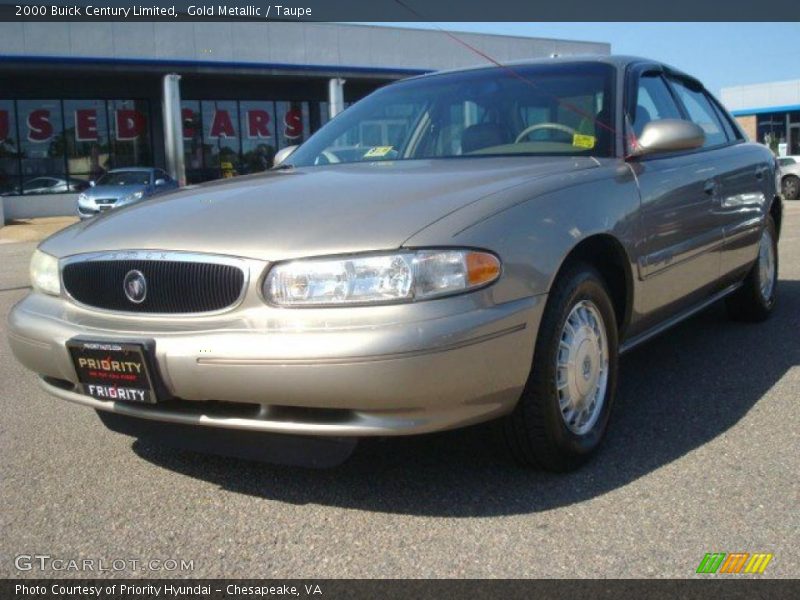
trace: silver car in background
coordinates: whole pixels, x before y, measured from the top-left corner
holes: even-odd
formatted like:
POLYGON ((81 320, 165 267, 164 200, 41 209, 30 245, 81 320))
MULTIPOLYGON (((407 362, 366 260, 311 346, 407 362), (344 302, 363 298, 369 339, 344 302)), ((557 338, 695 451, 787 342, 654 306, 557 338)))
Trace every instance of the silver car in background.
POLYGON ((13 187, 8 191, 3 192, 1 195, 14 195, 23 194, 27 195, 40 194, 49 194, 75 192, 81 192, 89 186, 88 181, 72 178, 67 179, 56 177, 44 176, 30 178, 24 182, 21 188, 18 186, 13 187))
POLYGON ((116 431, 206 450, 292 462, 305 449, 314 448, 312 464, 332 464, 349 455, 357 437, 420 434, 496 419, 514 457, 522 463, 558 471, 575 469, 597 451, 607 430, 618 375, 618 356, 723 297, 733 318, 758 322, 771 314, 777 293, 777 245, 782 217, 775 159, 766 147, 748 142, 734 120, 695 78, 658 62, 628 57, 548 60, 427 75, 383 87, 334 118, 273 171, 186 189, 61 231, 40 244, 31 262, 33 292, 14 307, 9 317, 10 347, 52 395, 96 410, 105 424, 116 431))
POLYGON ((783 197, 788 200, 796 200, 800 199, 800 157, 797 156, 779 157, 778 162, 780 168, 781 186, 783 197))
POLYGON ((88 219, 110 209, 117 208, 139 202, 152 196, 177 189, 178 184, 161 169, 153 168, 123 168, 110 170, 95 182, 91 181, 90 186, 79 195, 77 205, 77 214, 82 219, 88 219))

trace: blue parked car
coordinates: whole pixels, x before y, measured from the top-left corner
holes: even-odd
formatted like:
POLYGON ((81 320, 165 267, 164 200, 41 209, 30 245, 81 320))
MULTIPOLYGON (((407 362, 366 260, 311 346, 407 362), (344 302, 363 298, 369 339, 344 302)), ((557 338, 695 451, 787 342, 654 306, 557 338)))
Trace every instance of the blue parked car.
POLYGON ((90 182, 90 187, 80 194, 78 198, 77 213, 82 220, 87 219, 107 210, 139 202, 151 196, 177 189, 179 184, 161 169, 155 168, 124 168, 109 171, 96 182, 90 182))

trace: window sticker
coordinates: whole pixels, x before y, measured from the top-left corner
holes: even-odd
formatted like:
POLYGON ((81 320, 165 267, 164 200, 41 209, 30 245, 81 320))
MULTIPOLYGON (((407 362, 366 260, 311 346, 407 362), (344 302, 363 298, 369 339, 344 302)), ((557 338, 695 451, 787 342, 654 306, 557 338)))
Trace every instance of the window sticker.
POLYGON ((365 158, 372 158, 381 157, 385 156, 391 152, 394 146, 376 146, 369 149, 363 156, 365 158))
POLYGON ((579 134, 577 132, 573 137, 572 145, 576 147, 590 149, 594 148, 596 141, 595 136, 579 134))

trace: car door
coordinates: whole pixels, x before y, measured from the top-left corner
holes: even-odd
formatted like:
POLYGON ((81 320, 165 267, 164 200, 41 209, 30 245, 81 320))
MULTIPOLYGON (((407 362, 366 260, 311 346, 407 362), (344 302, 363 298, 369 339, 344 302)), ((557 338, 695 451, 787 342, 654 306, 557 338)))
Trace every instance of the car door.
POLYGON ((53 178, 43 177, 38 177, 27 181, 24 185, 24 193, 29 194, 44 194, 51 193, 53 187, 57 184, 57 180, 53 178))
MULTIPOLYGON (((641 316, 643 328, 668 317, 695 302, 714 286, 719 277, 721 248, 723 235, 715 204, 719 186, 719 168, 717 156, 706 147, 694 151, 653 154, 629 161, 636 175, 641 195, 641 237, 638 255, 638 273, 641 283, 636 309, 641 316)), ((659 119, 687 118, 672 92, 660 67, 654 67, 648 71, 641 72, 627 94, 626 113, 629 123, 628 138, 640 136, 647 122, 659 119)))
POLYGON ((768 210, 772 176, 769 161, 769 155, 753 145, 743 144, 744 138, 731 122, 730 118, 708 92, 687 87, 676 81, 674 87, 677 96, 692 119, 706 130, 707 138, 713 138, 717 144, 715 152, 719 170, 719 188, 715 198, 715 211, 723 231, 724 241, 721 253, 720 276, 726 280, 734 280, 756 259, 764 213, 768 210))

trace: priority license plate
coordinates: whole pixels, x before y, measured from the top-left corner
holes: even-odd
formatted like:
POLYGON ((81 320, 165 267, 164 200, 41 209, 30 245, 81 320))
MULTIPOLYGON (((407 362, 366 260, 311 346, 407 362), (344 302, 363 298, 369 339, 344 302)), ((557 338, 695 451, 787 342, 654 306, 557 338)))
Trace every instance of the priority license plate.
POLYGON ((136 343, 98 342, 79 340, 68 340, 67 345, 77 373, 82 393, 101 400, 122 401, 140 403, 155 403, 157 399, 147 361, 147 351, 144 345, 136 343))

